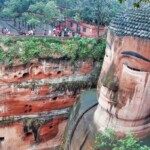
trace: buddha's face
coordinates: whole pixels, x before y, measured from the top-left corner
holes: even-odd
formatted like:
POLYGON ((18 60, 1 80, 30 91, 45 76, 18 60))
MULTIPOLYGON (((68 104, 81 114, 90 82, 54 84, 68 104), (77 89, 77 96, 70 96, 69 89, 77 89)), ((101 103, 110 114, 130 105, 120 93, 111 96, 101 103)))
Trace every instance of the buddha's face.
POLYGON ((111 114, 119 118, 129 120, 134 120, 146 118, 150 115, 150 40, 146 39, 141 39, 129 36, 125 37, 119 37, 115 35, 109 31, 108 33, 106 51, 103 64, 102 70, 99 81, 98 85, 99 103, 101 107, 111 114))

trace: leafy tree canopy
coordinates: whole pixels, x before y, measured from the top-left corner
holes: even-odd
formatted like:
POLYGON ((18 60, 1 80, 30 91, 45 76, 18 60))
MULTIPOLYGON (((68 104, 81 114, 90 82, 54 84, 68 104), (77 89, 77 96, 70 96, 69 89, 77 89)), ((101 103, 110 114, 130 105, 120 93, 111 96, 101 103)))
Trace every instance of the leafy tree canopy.
POLYGON ((20 23, 22 21, 29 25, 32 24, 37 25, 35 24, 44 23, 48 23, 50 22, 52 18, 72 18, 77 21, 82 21, 89 23, 95 24, 99 26, 110 22, 111 18, 119 11, 125 8, 126 3, 128 8, 128 6, 132 6, 139 7, 144 3, 150 3, 150 0, 97 0, 1 0, 0 3, 0 12, 1 10, 0 16, 4 18, 10 18, 14 20, 14 26, 17 19, 20 23), (119 4, 121 3, 125 3, 123 4, 119 4))
POLYGON ((20 21, 24 21, 28 24, 31 25, 31 24, 35 25, 40 23, 38 22, 48 22, 54 17, 58 17, 63 15, 60 15, 60 11, 55 1, 43 0, 7 0, 2 0, 0 3, 0 9, 1 11, 0 16, 4 18, 9 18, 14 19, 15 22, 17 18, 20 21))

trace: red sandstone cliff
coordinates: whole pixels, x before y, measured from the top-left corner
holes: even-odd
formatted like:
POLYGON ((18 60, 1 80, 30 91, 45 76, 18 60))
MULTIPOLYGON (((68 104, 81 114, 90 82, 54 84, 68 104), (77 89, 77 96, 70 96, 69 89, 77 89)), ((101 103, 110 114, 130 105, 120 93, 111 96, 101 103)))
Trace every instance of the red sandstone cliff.
POLYGON ((20 150, 33 148, 40 149, 55 147, 60 144, 62 135, 65 127, 69 112, 69 110, 82 90, 92 87, 96 83, 99 71, 99 65, 88 60, 87 62, 79 61, 73 66, 69 61, 58 59, 50 59, 39 59, 32 61, 26 65, 22 64, 18 64, 13 66, 7 65, 0 65, 0 124, 1 149, 7 149, 11 147, 12 149, 16 149, 17 146, 20 150), (38 145, 33 143, 38 143, 38 145))

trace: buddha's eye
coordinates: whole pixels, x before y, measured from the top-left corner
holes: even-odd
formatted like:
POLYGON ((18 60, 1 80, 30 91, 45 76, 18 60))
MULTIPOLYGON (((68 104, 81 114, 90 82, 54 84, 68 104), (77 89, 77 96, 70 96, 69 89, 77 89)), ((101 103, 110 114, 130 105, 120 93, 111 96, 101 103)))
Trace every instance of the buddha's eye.
POLYGON ((126 66, 130 71, 139 72, 145 72, 145 71, 135 68, 131 67, 127 65, 126 66))
POLYGON ((136 68, 133 68, 127 65, 127 68, 131 69, 129 70, 138 71, 142 71, 136 68))

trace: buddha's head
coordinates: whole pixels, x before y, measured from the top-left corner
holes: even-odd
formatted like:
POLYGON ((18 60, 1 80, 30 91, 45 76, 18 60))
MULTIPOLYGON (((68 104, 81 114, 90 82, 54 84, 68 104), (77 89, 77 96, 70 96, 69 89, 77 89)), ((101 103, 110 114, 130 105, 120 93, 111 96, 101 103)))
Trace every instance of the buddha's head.
MULTIPOLYGON (((136 126, 140 125, 149 123, 150 128, 150 19, 150 8, 145 9, 134 10, 129 10, 125 13, 123 13, 115 18, 110 25, 107 36, 107 43, 103 65, 101 73, 98 84, 98 98, 99 106, 96 112, 97 119, 103 109, 107 115, 106 119, 109 115, 116 120, 118 119, 131 122, 126 126, 136 126), (135 121, 133 125, 133 121, 135 121)), ((101 119, 104 117, 100 117, 101 119)))

